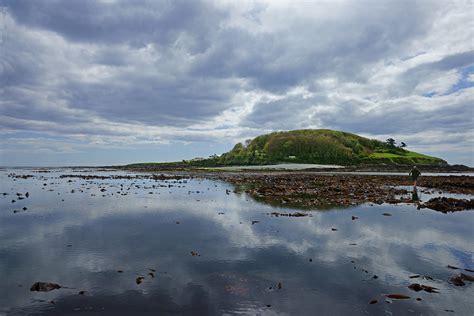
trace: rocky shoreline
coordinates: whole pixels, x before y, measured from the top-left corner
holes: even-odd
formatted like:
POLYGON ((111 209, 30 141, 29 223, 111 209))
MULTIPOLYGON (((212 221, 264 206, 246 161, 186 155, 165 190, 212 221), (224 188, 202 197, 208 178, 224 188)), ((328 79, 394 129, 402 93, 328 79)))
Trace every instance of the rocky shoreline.
POLYGON ((367 203, 378 204, 388 203, 392 204, 405 203, 414 203, 420 208, 428 208, 444 212, 474 209, 474 199, 464 199, 452 198, 446 199, 432 198, 427 201, 420 201, 418 197, 419 192, 428 195, 445 192, 457 194, 474 195, 474 177, 464 176, 428 176, 420 178, 416 194, 411 187, 407 188, 411 183, 407 176, 387 175, 356 175, 344 174, 326 175, 307 173, 293 173, 267 173, 263 174, 253 173, 241 173, 209 175, 209 177, 228 182, 234 185, 236 192, 244 192, 256 200, 276 206, 287 206, 305 208, 321 208, 346 207, 367 203))
MULTIPOLYGON (((238 169, 239 165, 233 166, 222 165, 208 166, 192 166, 182 163, 163 163, 159 164, 147 164, 116 166, 104 166, 99 168, 146 172, 169 172, 173 171, 190 172, 210 172, 208 171, 221 172, 218 168, 227 167, 234 167, 238 169)), ((301 169, 305 172, 389 172, 407 172, 414 166, 408 165, 384 164, 369 164, 367 165, 361 164, 359 165, 349 165, 341 168, 327 167, 301 169)), ((418 167, 422 173, 474 173, 474 168, 463 165, 419 165, 418 167)), ((264 168, 260 169, 256 168, 251 170, 254 172, 270 172, 273 170, 264 168)), ((278 168, 272 171, 277 172, 278 168)))
MULTIPOLYGON (((179 181, 195 178, 223 181, 232 184, 236 193, 244 193, 257 201, 277 206, 290 207, 301 209, 325 209, 347 207, 363 204, 371 204, 378 205, 386 203, 392 204, 407 203, 413 204, 419 208, 427 208, 446 213, 474 209, 474 200, 469 196, 474 196, 474 177, 462 175, 440 176, 422 176, 418 182, 418 189, 414 192, 410 179, 406 176, 384 174, 380 175, 340 173, 326 173, 305 171, 209 172, 186 170, 162 173, 146 172, 140 172, 133 174, 120 174, 102 175, 94 174, 95 169, 89 169, 90 173, 62 174, 60 178, 91 180, 124 179, 129 180, 148 179, 158 181, 174 180, 179 181), (463 197, 446 195, 461 194, 463 197), (423 201, 418 197, 423 194, 423 201)), ((35 176, 34 173, 18 175, 12 172, 9 177, 26 179, 35 176)), ((108 171, 117 171, 117 169, 108 169, 108 171)), ((134 172, 138 170, 127 170, 134 172)))

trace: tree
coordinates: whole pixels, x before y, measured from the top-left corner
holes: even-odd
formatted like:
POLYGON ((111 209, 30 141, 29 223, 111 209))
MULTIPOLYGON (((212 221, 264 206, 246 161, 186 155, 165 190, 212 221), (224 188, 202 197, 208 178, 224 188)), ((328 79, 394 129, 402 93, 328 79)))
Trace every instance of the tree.
POLYGON ((401 143, 400 148, 404 148, 407 147, 406 143, 402 142, 401 143))
POLYGON ((388 138, 386 141, 387 144, 391 147, 395 147, 395 145, 396 141, 392 138, 388 138))

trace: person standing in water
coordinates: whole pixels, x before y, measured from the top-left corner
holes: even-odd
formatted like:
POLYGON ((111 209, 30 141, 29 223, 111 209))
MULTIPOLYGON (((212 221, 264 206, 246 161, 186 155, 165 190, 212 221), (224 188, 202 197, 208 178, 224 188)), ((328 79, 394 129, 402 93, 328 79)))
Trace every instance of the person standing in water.
POLYGON ((417 186, 417 180, 421 173, 417 167, 415 166, 413 166, 413 167, 409 173, 409 175, 414 182, 414 188, 418 187, 417 186))

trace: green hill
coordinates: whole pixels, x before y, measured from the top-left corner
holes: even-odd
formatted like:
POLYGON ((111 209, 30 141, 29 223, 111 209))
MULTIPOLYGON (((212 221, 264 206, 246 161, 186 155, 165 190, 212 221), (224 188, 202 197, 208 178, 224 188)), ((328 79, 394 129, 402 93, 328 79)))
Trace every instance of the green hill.
POLYGON ((232 150, 219 156, 214 156, 199 163, 209 165, 258 165, 280 163, 284 162, 299 163, 330 164, 350 165, 363 164, 387 164, 410 165, 416 164, 423 165, 447 165, 447 162, 441 159, 406 150, 388 143, 366 138, 350 133, 325 129, 312 130, 308 129, 273 133, 262 135, 248 141, 244 144, 240 143, 236 144, 232 150))
POLYGON ((208 158, 197 158, 180 162, 158 163, 142 163, 127 165, 126 168, 161 169, 174 168, 231 166, 246 165, 263 165, 283 163, 335 164, 344 165, 407 165, 448 166, 447 162, 439 158, 429 156, 406 150, 389 143, 363 137, 350 133, 325 129, 307 129, 272 133, 259 136, 251 140, 247 140, 245 144, 237 143, 232 150, 219 156, 214 154, 208 158))

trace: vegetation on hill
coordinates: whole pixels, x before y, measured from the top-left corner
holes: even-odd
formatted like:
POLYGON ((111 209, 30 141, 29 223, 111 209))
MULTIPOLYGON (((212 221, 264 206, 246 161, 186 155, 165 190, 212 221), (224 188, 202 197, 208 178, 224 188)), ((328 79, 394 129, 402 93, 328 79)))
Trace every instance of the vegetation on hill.
MULTIPOLYGON (((273 133, 259 136, 251 140, 246 141, 245 144, 237 143, 231 151, 211 158, 218 165, 226 165, 269 164, 285 162, 325 164, 336 164, 347 165, 364 163, 369 164, 385 163, 390 164, 401 164, 442 165, 447 163, 441 159, 409 151, 401 147, 396 147, 394 139, 389 139, 385 142, 366 138, 350 133, 325 129, 312 130, 308 129, 273 133)), ((407 146, 403 142, 403 147, 407 146)))
POLYGON ((324 164, 355 165, 361 164, 432 165, 447 165, 447 162, 441 159, 405 150, 406 144, 402 142, 401 146, 397 147, 394 140, 390 138, 385 142, 366 138, 350 133, 325 129, 307 129, 272 133, 259 136, 251 140, 247 140, 244 144, 240 143, 236 144, 232 150, 219 156, 214 155, 206 159, 195 159, 173 164, 178 167, 208 167, 238 165, 260 165, 282 163, 301 163, 324 164))

